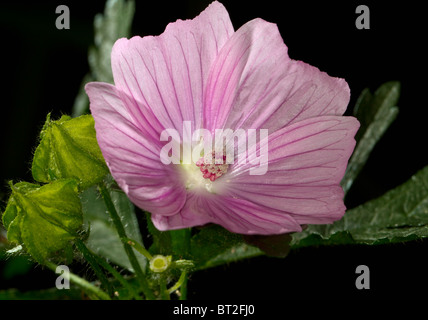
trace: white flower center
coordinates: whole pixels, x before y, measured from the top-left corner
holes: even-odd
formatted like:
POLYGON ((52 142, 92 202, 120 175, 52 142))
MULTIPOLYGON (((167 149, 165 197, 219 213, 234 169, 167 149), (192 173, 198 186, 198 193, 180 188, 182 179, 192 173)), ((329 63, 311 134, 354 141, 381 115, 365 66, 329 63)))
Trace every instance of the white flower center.
POLYGON ((184 170, 184 174, 186 189, 196 189, 201 188, 206 190, 211 193, 214 193, 213 186, 213 182, 215 181, 227 172, 229 166, 226 162, 226 156, 217 154, 214 151, 202 157, 195 163, 191 164, 181 164, 181 166, 184 170))

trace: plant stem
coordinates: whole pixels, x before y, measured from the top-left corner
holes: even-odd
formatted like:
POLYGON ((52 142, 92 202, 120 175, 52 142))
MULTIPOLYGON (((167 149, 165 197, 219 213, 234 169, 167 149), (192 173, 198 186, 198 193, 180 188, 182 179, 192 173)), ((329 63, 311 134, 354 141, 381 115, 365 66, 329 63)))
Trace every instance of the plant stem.
MULTIPOLYGON (((186 271, 182 271, 182 272, 179 279, 176 284, 169 289, 168 288, 168 293, 170 294, 174 292, 180 288, 185 283, 187 279, 187 275, 186 271)), ((182 293, 181 291, 180 300, 183 295, 183 291, 182 293)))
MULTIPOLYGON (((173 246, 173 250, 175 254, 181 257, 187 258, 189 254, 191 247, 191 230, 192 229, 188 228, 183 229, 171 231, 171 234, 173 246)), ((183 271, 178 281, 175 286, 170 289, 174 289, 174 291, 181 287, 179 299, 182 300, 187 300, 187 283, 188 281, 187 276, 187 272, 183 271), (176 289, 173 288, 178 285, 176 289)))
POLYGON ((187 300, 187 296, 188 280, 187 273, 185 273, 183 281, 181 285, 180 295, 179 300, 187 300))
POLYGON ((166 279, 163 277, 161 277, 160 282, 160 295, 162 300, 170 300, 170 294, 168 290, 167 291, 166 283, 166 279))
MULTIPOLYGON (((123 246, 136 275, 146 299, 152 300, 156 298, 155 297, 149 286, 139 263, 137 259, 131 246, 127 242, 123 242, 123 246)), ((123 225, 114 205, 109 192, 107 188, 104 183, 99 183, 99 189, 102 196, 106 205, 108 211, 115 227, 118 233, 120 239, 124 239, 128 237, 127 236, 123 225)))
POLYGON ((141 244, 133 240, 128 238, 125 238, 121 240, 125 242, 126 242, 140 253, 144 256, 150 261, 153 257, 141 244))
MULTIPOLYGON (((97 297, 102 300, 111 300, 110 296, 105 292, 99 288, 90 283, 84 279, 70 272, 69 275, 69 280, 78 286, 87 293, 95 295, 97 297)), ((48 261, 44 263, 48 268, 55 272, 56 272, 57 267, 58 266, 53 263, 48 261)))
POLYGON ((104 272, 100 267, 92 252, 88 249, 80 239, 75 240, 75 244, 77 248, 83 255, 86 261, 90 264, 96 275, 101 282, 104 287, 106 288, 109 295, 112 296, 114 291, 109 281, 104 272))
MULTIPOLYGON (((186 300, 187 298, 188 280, 188 276, 187 272, 183 271, 180 277, 179 281, 179 283, 182 278, 179 301, 180 300, 186 300)), ((188 228, 187 229, 183 229, 184 246, 183 247, 183 255, 186 256, 188 255, 191 249, 191 230, 192 229, 188 228)))
POLYGON ((96 263, 102 267, 114 276, 122 285, 125 288, 131 293, 136 300, 142 300, 142 299, 138 293, 120 273, 115 269, 106 261, 105 260, 94 253, 89 249, 86 246, 83 242, 79 240, 80 241, 79 245, 84 247, 83 251, 84 250, 87 251, 92 257, 92 259, 94 259, 96 263))

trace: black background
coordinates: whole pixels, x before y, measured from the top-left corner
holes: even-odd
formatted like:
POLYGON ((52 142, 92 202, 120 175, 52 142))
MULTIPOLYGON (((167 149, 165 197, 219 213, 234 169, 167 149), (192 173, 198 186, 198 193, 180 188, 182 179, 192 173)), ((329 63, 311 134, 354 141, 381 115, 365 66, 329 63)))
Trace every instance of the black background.
MULTIPOLYGON (((222 1, 228 10, 235 29, 256 16, 277 24, 293 59, 305 61, 334 76, 347 79, 351 90, 350 112, 361 90, 367 87, 373 91, 384 82, 397 79, 402 85, 399 116, 374 150, 369 161, 351 190, 346 203, 349 209, 380 195, 404 182, 428 163, 426 154, 427 144, 426 61, 424 11, 416 2, 344 1, 222 1), (370 10, 370 30, 358 30, 355 26, 356 6, 366 4, 370 10)), ((93 42, 93 17, 104 10, 104 1, 57 1, 34 3, 0 2, 1 57, 1 123, 0 198, 3 207, 8 195, 7 181, 32 180, 29 168, 39 131, 49 111, 54 118, 70 112, 82 78, 88 72, 87 49, 93 42), (55 8, 63 3, 70 8, 71 30, 57 30, 55 8)), ((375 247, 363 246, 348 246, 309 248, 293 251, 284 259, 262 257, 192 274, 189 285, 189 299, 227 298, 255 299, 396 298, 427 298, 428 264, 426 257, 428 242, 424 240, 408 243, 375 247), (371 290, 355 289, 356 267, 364 263, 370 268, 371 290)), ((168 23, 179 19, 191 19, 207 6, 210 1, 195 0, 177 1, 137 1, 132 34, 141 36, 161 34, 168 23)), ((0 289, 16 286, 22 290, 53 286, 54 278, 50 272, 35 266, 28 274, 8 280, 0 279, 0 289)))

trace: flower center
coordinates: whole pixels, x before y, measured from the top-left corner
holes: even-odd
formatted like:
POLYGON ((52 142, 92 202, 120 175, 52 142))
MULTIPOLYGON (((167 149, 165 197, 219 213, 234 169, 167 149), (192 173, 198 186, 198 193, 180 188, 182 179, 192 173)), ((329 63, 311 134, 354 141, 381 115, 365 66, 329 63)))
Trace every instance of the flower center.
POLYGON ((213 182, 223 175, 227 172, 229 166, 226 162, 226 156, 221 155, 213 153, 208 153, 203 157, 199 159, 196 163, 188 164, 181 164, 182 171, 185 184, 187 189, 200 190, 205 190, 211 193, 216 193, 218 190, 218 188, 214 188, 213 182))
POLYGON ((200 168, 203 178, 208 179, 213 182, 220 177, 226 173, 228 169, 228 165, 226 162, 226 155, 216 155, 215 151, 201 158, 196 162, 196 166, 200 168))

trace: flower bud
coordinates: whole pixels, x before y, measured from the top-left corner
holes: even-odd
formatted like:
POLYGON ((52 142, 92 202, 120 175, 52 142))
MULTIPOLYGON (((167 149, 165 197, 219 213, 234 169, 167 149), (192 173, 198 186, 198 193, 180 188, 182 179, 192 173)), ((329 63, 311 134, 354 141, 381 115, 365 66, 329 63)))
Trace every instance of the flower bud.
POLYGON ((155 255, 150 261, 150 266, 149 266, 151 271, 157 273, 161 273, 165 271, 170 266, 171 262, 171 256, 155 255))

